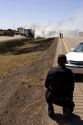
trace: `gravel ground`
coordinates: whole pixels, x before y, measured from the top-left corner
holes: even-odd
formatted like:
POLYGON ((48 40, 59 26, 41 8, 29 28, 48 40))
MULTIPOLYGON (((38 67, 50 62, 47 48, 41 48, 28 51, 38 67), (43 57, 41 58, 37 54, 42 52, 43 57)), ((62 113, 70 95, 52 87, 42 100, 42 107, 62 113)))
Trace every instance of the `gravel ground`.
POLYGON ((44 90, 44 83, 46 76, 47 73, 49 69, 53 64, 54 59, 56 50, 57 43, 58 39, 56 38, 52 43, 51 45, 44 54, 44 55, 37 60, 34 64, 26 65, 14 71, 11 71, 5 78, 0 80, 0 125, 44 125, 42 124, 43 114, 43 110, 45 105, 44 90))

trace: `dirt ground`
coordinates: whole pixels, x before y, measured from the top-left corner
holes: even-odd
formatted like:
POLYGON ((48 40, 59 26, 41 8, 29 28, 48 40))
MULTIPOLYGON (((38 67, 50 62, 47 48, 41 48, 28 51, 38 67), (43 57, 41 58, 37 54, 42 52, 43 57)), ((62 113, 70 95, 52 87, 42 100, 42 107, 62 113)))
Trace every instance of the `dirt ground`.
POLYGON ((13 70, 8 73, 5 78, 1 79, 0 80, 0 125, 43 125, 42 120, 44 116, 43 115, 43 110, 45 106, 44 88, 44 84, 46 76, 47 73, 49 69, 53 64, 54 59, 56 50, 57 43, 58 39, 57 38, 53 40, 49 39, 51 43, 43 54, 43 55, 38 58, 37 59, 34 63, 24 65, 17 69, 13 71, 13 70))

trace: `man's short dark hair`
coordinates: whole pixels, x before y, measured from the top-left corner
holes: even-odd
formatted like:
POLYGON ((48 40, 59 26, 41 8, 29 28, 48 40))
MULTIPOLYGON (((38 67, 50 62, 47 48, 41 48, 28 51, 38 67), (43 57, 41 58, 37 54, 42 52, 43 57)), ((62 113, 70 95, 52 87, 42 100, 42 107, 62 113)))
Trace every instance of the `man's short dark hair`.
POLYGON ((67 59, 65 54, 60 54, 58 57, 58 64, 67 63, 67 59))

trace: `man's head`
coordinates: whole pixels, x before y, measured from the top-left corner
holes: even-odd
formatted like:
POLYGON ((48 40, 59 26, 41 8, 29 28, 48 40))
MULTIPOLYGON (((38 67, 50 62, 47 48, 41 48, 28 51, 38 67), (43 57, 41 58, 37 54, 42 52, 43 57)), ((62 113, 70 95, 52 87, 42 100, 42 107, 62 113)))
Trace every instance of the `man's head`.
POLYGON ((61 66, 65 66, 66 62, 67 64, 67 59, 65 55, 64 54, 60 54, 58 57, 58 64, 61 66))

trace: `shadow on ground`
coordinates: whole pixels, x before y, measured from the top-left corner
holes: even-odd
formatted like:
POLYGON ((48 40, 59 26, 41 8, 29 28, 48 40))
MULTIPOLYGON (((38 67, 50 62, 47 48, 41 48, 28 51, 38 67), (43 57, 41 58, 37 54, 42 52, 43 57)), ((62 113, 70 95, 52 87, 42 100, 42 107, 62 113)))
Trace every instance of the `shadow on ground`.
POLYGON ((72 114, 72 115, 69 120, 65 119, 63 115, 61 114, 55 114, 53 118, 51 119, 57 122, 58 124, 59 125, 83 125, 83 120, 81 120, 79 116, 75 114, 72 114))
POLYGON ((12 41, 8 41, 0 44, 0 54, 4 54, 9 53, 17 55, 21 54, 28 53, 35 51, 44 51, 45 50, 51 45, 54 38, 49 38, 47 39, 36 41, 20 40, 12 41), (29 44, 36 44, 36 46, 31 47, 27 47, 26 48, 22 47, 25 45, 27 46, 27 42, 29 44))

